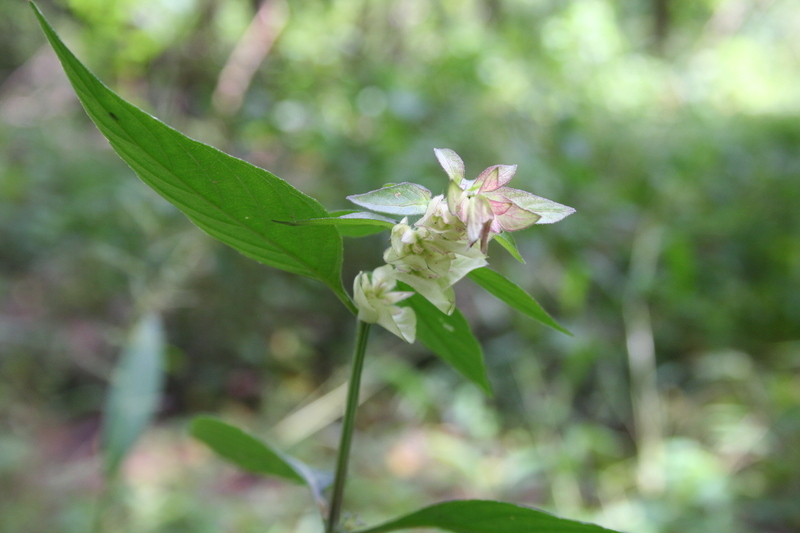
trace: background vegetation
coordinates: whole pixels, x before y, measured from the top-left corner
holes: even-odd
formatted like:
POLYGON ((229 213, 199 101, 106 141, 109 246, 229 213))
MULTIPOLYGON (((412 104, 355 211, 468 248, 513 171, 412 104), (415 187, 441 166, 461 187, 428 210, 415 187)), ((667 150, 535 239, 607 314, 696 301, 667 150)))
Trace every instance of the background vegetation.
MULTIPOLYGON (((457 287, 459 302, 485 347, 495 398, 488 399, 421 348, 378 333, 371 346, 348 507, 367 523, 451 497, 487 497, 523 503, 630 532, 787 532, 800 530, 800 70, 800 5, 789 0, 450 0, 257 2, 237 0, 53 0, 40 6, 83 61, 120 94, 189 135, 270 170, 333 209, 348 207, 344 196, 398 181, 420 182, 438 193, 446 183, 431 150, 447 146, 461 154, 471 175, 496 162, 520 165, 514 185, 576 208, 579 212, 554 227, 536 227, 517 235, 526 266, 491 248, 493 265, 529 290, 575 335, 572 339, 515 315, 465 281, 457 287)), ((110 372, 138 310, 155 302, 164 311, 169 343, 168 383, 159 420, 127 461, 116 510, 122 532, 318 531, 303 490, 250 477, 224 465, 186 434, 186 419, 199 412, 217 412, 322 467, 332 465, 354 321, 324 286, 262 266, 213 241, 138 181, 110 149, 82 111, 25 1, 0 2, 0 531, 87 531, 100 484, 95 438, 110 372)), ((379 264, 386 234, 347 243, 346 279, 379 264)))

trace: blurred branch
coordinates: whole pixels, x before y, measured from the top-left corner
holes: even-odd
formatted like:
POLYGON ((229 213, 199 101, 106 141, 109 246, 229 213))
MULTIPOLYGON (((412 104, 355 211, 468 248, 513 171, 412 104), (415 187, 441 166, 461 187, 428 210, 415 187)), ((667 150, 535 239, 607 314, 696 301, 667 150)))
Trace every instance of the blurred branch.
POLYGON ((654 282, 661 245, 661 228, 657 226, 645 226, 636 235, 633 245, 627 293, 623 303, 623 312, 631 387, 631 398, 638 455, 637 479, 639 488, 643 493, 657 495, 664 491, 663 430, 662 405, 658 389, 655 345, 649 308, 642 294, 654 282))
POLYGON ((284 4, 278 0, 264 0, 253 19, 231 54, 226 64, 220 73, 216 87, 213 94, 213 104, 216 110, 225 115, 232 115, 240 109, 246 92, 249 87, 253 77, 285 25, 288 18, 288 13, 284 4))
MULTIPOLYGON (((291 413, 276 424, 273 429, 279 440, 288 446, 298 443, 331 424, 343 416, 347 397, 348 380, 346 380, 333 389, 291 413)), ((368 400, 381 389, 384 384, 372 370, 379 364, 376 362, 366 366, 362 382, 362 392, 359 402, 361 404, 368 400)))
POLYGON ((732 0, 734 1, 720 3, 706 24, 701 33, 702 38, 710 45, 720 40, 737 34, 745 24, 757 13, 763 14, 773 7, 775 0, 763 0, 753 3, 740 0, 732 0))

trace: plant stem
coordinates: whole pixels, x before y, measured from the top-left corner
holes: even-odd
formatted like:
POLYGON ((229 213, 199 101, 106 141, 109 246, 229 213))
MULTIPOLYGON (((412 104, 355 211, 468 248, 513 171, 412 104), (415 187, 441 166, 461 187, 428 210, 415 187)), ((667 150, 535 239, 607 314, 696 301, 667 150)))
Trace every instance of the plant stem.
POLYGON ((357 328, 356 341, 346 404, 339 447, 328 520, 326 526, 326 533, 335 533, 339 523, 346 479, 349 458, 353 435, 355 418, 358 402, 361 377, 364 363, 366 346, 369 332, 370 324, 359 320, 357 328))

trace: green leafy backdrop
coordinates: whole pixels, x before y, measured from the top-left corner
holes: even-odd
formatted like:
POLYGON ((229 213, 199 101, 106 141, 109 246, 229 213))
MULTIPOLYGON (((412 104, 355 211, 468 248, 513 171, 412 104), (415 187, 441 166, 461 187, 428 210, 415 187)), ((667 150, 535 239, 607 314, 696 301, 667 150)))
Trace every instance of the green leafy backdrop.
MULTIPOLYGON (((343 198, 393 182, 419 182, 438 195, 447 183, 431 149, 447 145, 464 157, 469 175, 495 163, 519 164, 514 186, 577 208, 577 213, 554 227, 536 227, 515 236, 525 265, 490 246, 492 267, 532 294, 574 337, 544 328, 464 280, 457 299, 482 344, 495 398, 489 401, 422 347, 408 348, 378 336, 357 443, 352 497, 365 523, 376 524, 429 503, 455 497, 494 498, 529 504, 627 531, 790 531, 797 528, 797 402, 799 237, 797 7, 793 2, 477 2, 272 2, 273 37, 237 108, 214 96, 228 59, 256 10, 246 1, 62 1, 41 4, 67 42, 110 87, 178 130, 276 174, 329 210, 352 208, 343 198)), ((333 436, 322 406, 333 406, 352 335, 351 316, 322 284, 259 264, 207 238, 157 195, 147 191, 102 140, 66 87, 26 2, 0 2, 0 366, 0 514, 10 530, 83 531, 94 498, 90 448, 111 370, 137 314, 140 294, 159 301, 168 341, 166 396, 155 428, 145 434, 124 471, 130 503, 118 519, 138 531, 262 531, 266 520, 244 500, 252 498, 283 510, 274 530, 302 531, 307 489, 259 484, 224 469, 186 441, 185 416, 214 410, 315 465, 329 462, 333 436)), ((359 271, 379 265, 386 234, 345 240, 344 285, 359 271)))

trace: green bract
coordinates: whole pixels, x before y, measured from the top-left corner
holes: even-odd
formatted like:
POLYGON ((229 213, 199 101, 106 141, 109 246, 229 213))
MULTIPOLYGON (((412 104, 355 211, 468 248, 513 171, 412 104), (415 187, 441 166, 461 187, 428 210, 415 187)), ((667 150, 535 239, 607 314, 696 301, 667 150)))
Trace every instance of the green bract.
POLYGON ((425 212, 431 197, 430 191, 419 185, 411 183, 403 183, 395 185, 390 185, 374 191, 357 195, 348 196, 347 199, 360 206, 377 212, 404 216, 409 215, 419 215, 425 212))

